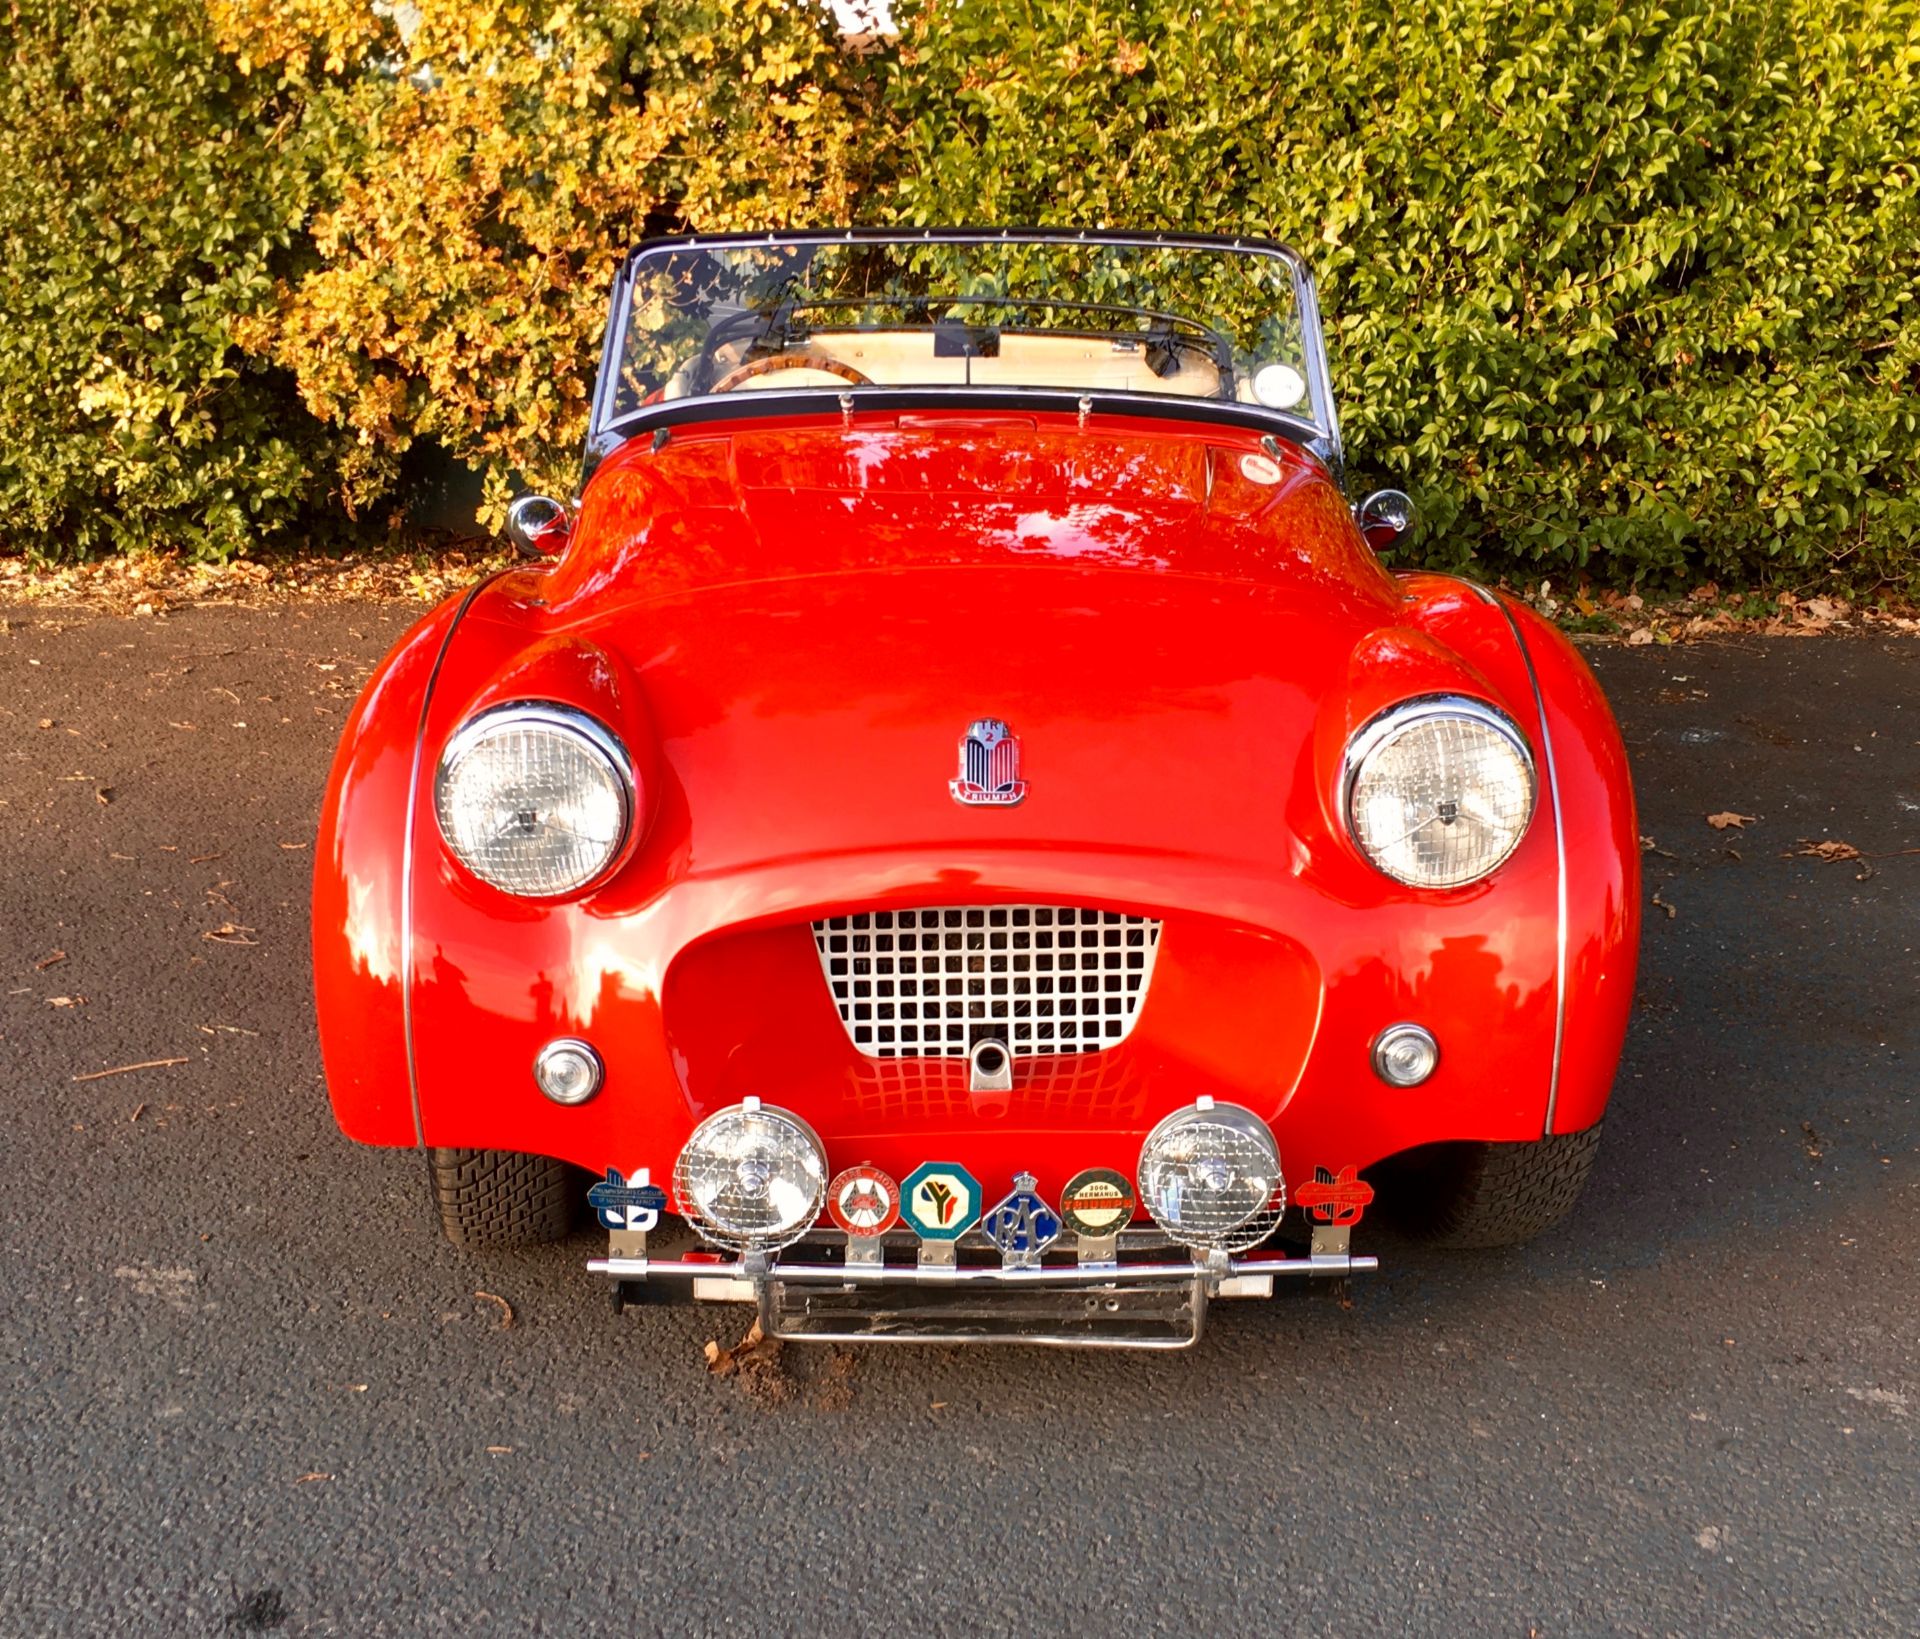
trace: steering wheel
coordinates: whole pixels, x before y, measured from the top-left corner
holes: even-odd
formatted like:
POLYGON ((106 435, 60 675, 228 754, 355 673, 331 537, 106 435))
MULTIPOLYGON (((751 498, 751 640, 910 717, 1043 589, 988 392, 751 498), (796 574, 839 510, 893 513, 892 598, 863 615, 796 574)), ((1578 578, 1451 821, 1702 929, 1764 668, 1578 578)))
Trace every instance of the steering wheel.
POLYGON ((874 385, 872 379, 848 364, 826 356, 791 350, 741 364, 729 371, 708 390, 714 394, 727 392, 754 378, 783 371, 806 371, 828 374, 855 386, 874 385))

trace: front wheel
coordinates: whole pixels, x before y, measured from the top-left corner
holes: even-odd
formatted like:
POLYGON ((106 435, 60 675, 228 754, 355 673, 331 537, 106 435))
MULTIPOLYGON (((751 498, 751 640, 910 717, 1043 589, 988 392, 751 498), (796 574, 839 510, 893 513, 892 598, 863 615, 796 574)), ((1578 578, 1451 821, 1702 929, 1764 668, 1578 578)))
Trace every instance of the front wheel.
POLYGON ((579 1199, 572 1168, 560 1161, 539 1155, 483 1149, 435 1148, 428 1150, 431 1190, 443 1229, 452 1242, 466 1248, 501 1248, 549 1242, 563 1238, 573 1228, 579 1199))
POLYGON ((1405 1230, 1432 1245, 1459 1249, 1508 1247, 1528 1241, 1561 1220, 1573 1207, 1585 1184, 1600 1144, 1600 1125, 1583 1131, 1524 1142, 1464 1142, 1434 1145, 1411 1153, 1383 1168, 1382 1204, 1405 1230))

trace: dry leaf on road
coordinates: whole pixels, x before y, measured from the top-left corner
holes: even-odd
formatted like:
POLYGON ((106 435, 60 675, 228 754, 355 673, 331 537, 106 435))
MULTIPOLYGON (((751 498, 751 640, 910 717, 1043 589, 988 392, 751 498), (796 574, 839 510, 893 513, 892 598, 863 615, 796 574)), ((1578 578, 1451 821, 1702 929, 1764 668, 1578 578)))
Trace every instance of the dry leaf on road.
POLYGON ((1716 830, 1724 830, 1730 828, 1743 828, 1747 825, 1756 821, 1756 816, 1744 815, 1730 811, 1724 811, 1706 816, 1706 822, 1716 830))
POLYGON ((1782 857, 1811 857, 1829 861, 1840 861, 1855 860, 1862 857, 1860 850, 1852 844, 1838 840, 1823 840, 1799 839, 1800 845, 1793 854, 1782 857))

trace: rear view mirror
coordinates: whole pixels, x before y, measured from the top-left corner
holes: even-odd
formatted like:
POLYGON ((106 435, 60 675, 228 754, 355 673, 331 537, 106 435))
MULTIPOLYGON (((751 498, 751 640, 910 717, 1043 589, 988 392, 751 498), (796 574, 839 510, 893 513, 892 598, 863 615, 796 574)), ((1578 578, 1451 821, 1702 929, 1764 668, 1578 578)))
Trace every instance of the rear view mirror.
POLYGON ((1391 488, 1372 492, 1354 508, 1355 521, 1368 544, 1378 550, 1392 545, 1411 532, 1417 519, 1416 509, 1410 497, 1403 492, 1391 488))
POLYGON ((508 513, 507 534, 522 557, 556 556, 563 550, 569 537, 570 523, 565 505, 541 494, 521 497, 513 502, 508 513))

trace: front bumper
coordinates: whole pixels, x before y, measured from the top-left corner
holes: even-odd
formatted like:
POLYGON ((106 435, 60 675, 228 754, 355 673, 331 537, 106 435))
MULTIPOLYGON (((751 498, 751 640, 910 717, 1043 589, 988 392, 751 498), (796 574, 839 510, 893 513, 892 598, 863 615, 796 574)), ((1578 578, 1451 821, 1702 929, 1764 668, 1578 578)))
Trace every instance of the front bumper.
POLYGON ((1023 1343, 1056 1346, 1159 1349, 1187 1348, 1199 1340, 1212 1301, 1270 1297, 1280 1282, 1302 1277, 1342 1278, 1378 1268, 1376 1258, 1349 1254, 1346 1229, 1319 1228, 1305 1256, 1268 1252, 1206 1258, 1122 1249, 1109 1261, 1058 1261, 1027 1267, 962 1255, 952 1263, 906 1262, 892 1256, 915 1244, 910 1237, 889 1237, 876 1262, 849 1261, 846 1235, 817 1233, 786 1253, 725 1259, 704 1253, 671 1260, 615 1253, 589 1262, 589 1270, 613 1278, 617 1301, 715 1301, 753 1304, 763 1336, 821 1342, 1023 1343))

